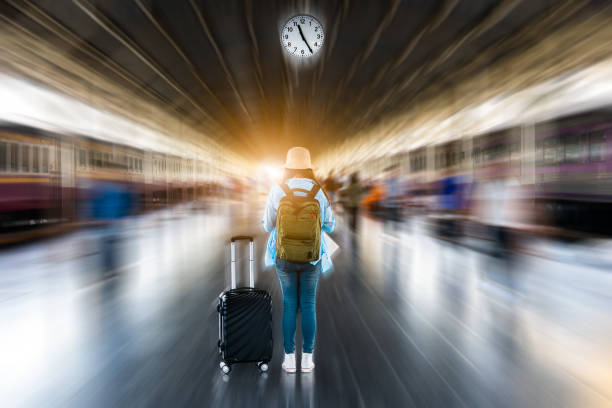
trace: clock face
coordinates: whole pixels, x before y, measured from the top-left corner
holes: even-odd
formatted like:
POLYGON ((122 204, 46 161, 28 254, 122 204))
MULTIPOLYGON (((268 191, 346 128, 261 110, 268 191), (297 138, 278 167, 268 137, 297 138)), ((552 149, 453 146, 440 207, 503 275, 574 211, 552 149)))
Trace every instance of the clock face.
POLYGON ((324 41, 324 34, 322 25, 312 16, 302 15, 298 15, 287 21, 281 32, 281 43, 285 50, 291 55, 298 57, 310 57, 316 54, 322 48, 324 41))

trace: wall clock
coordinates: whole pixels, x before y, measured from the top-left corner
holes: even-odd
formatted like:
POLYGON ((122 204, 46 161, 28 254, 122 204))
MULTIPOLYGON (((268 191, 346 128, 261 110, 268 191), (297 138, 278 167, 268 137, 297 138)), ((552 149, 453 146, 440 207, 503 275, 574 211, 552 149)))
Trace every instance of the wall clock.
POLYGON ((317 53, 322 47, 324 42, 324 34, 322 25, 314 17, 307 15, 297 15, 288 20, 283 27, 281 33, 281 43, 286 52, 291 55, 296 57, 305 58, 311 57, 317 53))

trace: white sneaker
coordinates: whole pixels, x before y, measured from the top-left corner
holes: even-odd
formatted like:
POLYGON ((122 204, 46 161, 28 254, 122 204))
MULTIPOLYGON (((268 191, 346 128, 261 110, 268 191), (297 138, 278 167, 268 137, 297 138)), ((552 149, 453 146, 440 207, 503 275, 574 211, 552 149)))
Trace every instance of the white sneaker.
POLYGON ((284 360, 282 364, 282 367, 286 372, 291 373, 295 373, 296 371, 296 362, 295 353, 290 353, 292 354, 285 354, 284 356, 284 360))
POLYGON ((304 353, 302 354, 301 365, 301 371, 304 372, 312 372, 315 366, 314 362, 313 361, 313 354, 311 353, 304 353))

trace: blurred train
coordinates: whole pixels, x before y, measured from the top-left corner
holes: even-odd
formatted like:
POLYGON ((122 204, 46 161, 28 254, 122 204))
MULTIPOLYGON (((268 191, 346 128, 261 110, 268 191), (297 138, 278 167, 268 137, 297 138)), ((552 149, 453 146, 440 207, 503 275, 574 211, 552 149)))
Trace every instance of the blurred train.
POLYGON ((145 151, 129 146, 97 140, 86 136, 61 134, 26 126, 4 123, 0 127, 0 233, 14 232, 39 226, 66 222, 88 220, 88 200, 97 183, 102 182, 119 183, 129 188, 135 199, 134 211, 139 212, 185 201, 197 200, 205 197, 227 193, 223 184, 211 181, 210 174, 213 170, 210 164, 198 159, 182 157, 151 151, 145 151))
MULTIPOLYGON (((517 182, 525 193, 525 200, 531 205, 538 224, 558 227, 569 230, 608 235, 612 234, 612 122, 612 111, 602 109, 538 123, 507 128, 484 134, 468 137, 433 146, 427 146, 411 151, 362 163, 358 170, 367 178, 380 180, 374 185, 384 185, 384 172, 390 165, 399 167, 405 200, 403 206, 433 209, 437 207, 443 192, 445 179, 452 176, 466 184, 466 192, 473 191, 478 183, 493 178, 511 179, 517 182)), ((384 202, 377 205, 384 208, 384 202)))

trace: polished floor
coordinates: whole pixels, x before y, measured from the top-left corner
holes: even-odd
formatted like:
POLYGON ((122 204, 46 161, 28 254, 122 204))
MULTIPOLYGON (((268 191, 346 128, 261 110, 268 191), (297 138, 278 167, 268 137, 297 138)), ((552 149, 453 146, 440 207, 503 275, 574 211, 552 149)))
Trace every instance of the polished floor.
POLYGON ((321 279, 318 294, 318 330, 315 357, 315 373, 289 375, 281 372, 280 294, 273 270, 263 268, 264 235, 258 227, 258 211, 238 204, 219 203, 204 211, 185 208, 151 214, 126 222, 121 232, 124 267, 118 275, 104 277, 100 272, 99 231, 88 231, 1 251, 0 260, 0 405, 4 407, 146 407, 151 406, 296 407, 612 407, 612 269, 592 247, 533 242, 534 255, 521 255, 507 263, 472 247, 440 241, 427 232, 426 223, 418 217, 396 225, 363 217, 357 236, 347 230, 340 215, 337 230, 332 236, 341 247, 334 256, 335 270, 321 279), (229 235, 257 232, 257 286, 269 289, 274 297, 275 350, 269 373, 261 374, 253 364, 237 365, 227 377, 218 368, 216 296, 229 284, 229 235))

